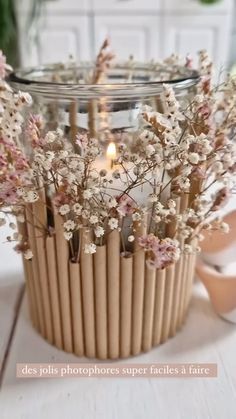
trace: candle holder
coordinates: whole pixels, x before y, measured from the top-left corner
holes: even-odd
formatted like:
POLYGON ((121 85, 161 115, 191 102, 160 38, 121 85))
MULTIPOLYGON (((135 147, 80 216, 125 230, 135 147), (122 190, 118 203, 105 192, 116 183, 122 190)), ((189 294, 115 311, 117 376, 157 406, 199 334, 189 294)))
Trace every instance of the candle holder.
POLYGON ((148 350, 172 337, 183 324, 189 304, 196 256, 202 229, 223 228, 219 220, 211 220, 229 196, 230 175, 235 172, 235 151, 229 138, 235 119, 230 105, 234 99, 231 79, 217 89, 212 89, 210 79, 212 66, 206 52, 200 52, 200 72, 190 69, 191 61, 188 57, 184 66, 179 64, 178 57, 172 56, 162 64, 136 65, 132 59, 125 65, 109 65, 112 57, 106 50, 107 45, 105 41, 94 65, 60 65, 11 73, 9 78, 11 85, 19 93, 12 93, 3 80, 3 135, 0 144, 2 155, 1 166, 0 211, 4 214, 10 205, 18 223, 18 230, 8 240, 19 240, 15 250, 22 252, 32 323, 42 336, 57 347, 80 356, 103 359, 124 358, 148 350), (207 194, 217 182, 225 182, 210 198, 207 194), (30 93, 35 100, 32 106, 30 93), (26 105, 30 106, 30 117, 26 105), (23 113, 25 124, 22 129, 23 113))

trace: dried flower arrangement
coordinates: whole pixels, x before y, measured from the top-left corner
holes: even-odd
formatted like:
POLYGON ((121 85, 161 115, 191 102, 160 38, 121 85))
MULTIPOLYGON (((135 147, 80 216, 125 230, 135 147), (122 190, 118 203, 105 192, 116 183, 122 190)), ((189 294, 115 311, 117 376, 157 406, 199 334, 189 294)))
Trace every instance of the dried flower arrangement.
MULTIPOLYGON (((74 245, 74 236, 85 228, 93 232, 94 239, 84 250, 89 253, 95 253, 97 245, 103 244, 111 230, 119 230, 121 236, 125 236, 124 218, 130 216, 129 230, 148 219, 147 235, 138 240, 150 255, 149 263, 158 268, 163 268, 160 258, 170 246, 169 264, 178 257, 178 245, 174 238, 181 236, 189 240, 200 233, 201 229, 216 227, 223 229, 227 227, 217 222, 210 223, 212 213, 218 210, 227 200, 233 185, 235 166, 235 146, 231 139, 234 133, 235 115, 234 81, 229 79, 216 89, 210 87, 211 70, 212 66, 206 54, 202 52, 200 57, 202 77, 198 87, 198 93, 187 109, 182 110, 171 87, 163 84, 163 114, 154 111, 150 108, 144 109, 140 119, 140 130, 117 145, 114 144, 113 171, 105 167, 99 170, 95 162, 103 153, 98 140, 87 133, 77 135, 73 147, 64 137, 64 133, 59 130, 45 133, 43 129, 43 122, 40 116, 30 116, 25 129, 25 134, 34 151, 29 160, 21 148, 18 139, 23 121, 21 111, 22 107, 32 105, 31 96, 26 93, 13 93, 4 78, 7 68, 3 56, 1 60, 1 187, 0 195, 1 209, 3 216, 9 212, 5 208, 11 205, 19 223, 24 220, 24 209, 27 204, 41 201, 46 189, 55 208, 64 220, 64 235, 70 245, 72 258, 79 259, 81 250, 74 245), (132 193, 138 187, 145 189, 144 184, 148 186, 147 203, 139 205, 132 193), (205 193, 216 183, 223 186, 212 197, 205 193), (177 203, 179 199, 186 202, 184 212, 178 216, 177 203), (167 188, 169 196, 164 205, 161 198, 167 188), (172 230, 169 238, 166 232, 172 230)), ((106 69, 112 56, 109 54, 103 58, 103 52, 107 46, 105 42, 99 54, 93 78, 99 79, 105 76, 106 69)), ((124 255, 129 251, 124 237, 122 241, 124 255)), ((28 248, 24 240, 16 248, 28 248)), ((46 233, 53 234, 53 227, 48 225, 46 233)), ((128 242, 132 243, 134 237, 131 233, 128 237, 128 242)), ((48 204, 44 198, 43 203, 47 208, 48 204)), ((190 246, 185 246, 185 250, 190 251, 190 246)), ((31 254, 29 248, 26 257, 31 254)), ((5 223, 1 217, 1 224, 5 223)))
MULTIPOLYGON (((106 244, 112 276, 117 268, 117 257, 122 259, 121 270, 127 271, 126 261, 143 254, 148 274, 171 267, 185 254, 194 254, 199 250, 198 243, 203 229, 219 229, 226 233, 229 227, 217 217, 217 212, 227 201, 233 187, 236 169, 236 148, 234 140, 236 121, 236 96, 235 81, 230 78, 217 87, 211 86, 212 64, 206 52, 199 53, 200 77, 196 95, 186 108, 182 108, 176 98, 174 90, 167 84, 163 84, 162 100, 162 113, 145 106, 139 116, 139 129, 135 132, 127 132, 119 139, 110 136, 106 156, 104 158, 104 144, 94 137, 93 114, 93 104, 91 100, 89 132, 75 132, 70 142, 60 129, 46 132, 42 118, 38 115, 31 115, 26 122, 22 115, 23 108, 31 105, 32 100, 29 94, 21 92, 14 93, 4 79, 8 68, 2 55, 0 59, 0 215, 0 225, 6 224, 10 213, 17 217, 18 233, 14 222, 9 224, 13 232, 7 241, 17 241, 16 250, 23 253, 26 260, 33 260, 35 251, 43 265, 43 241, 57 236, 57 252, 66 252, 71 265, 81 263, 83 275, 89 276, 93 256, 97 270, 101 269, 101 259, 96 260, 106 244), (19 141, 22 130, 31 148, 30 155, 26 154, 19 141), (58 245, 58 233, 61 241, 58 245)), ((92 77, 93 84, 104 78, 113 58, 106 41, 100 50, 92 77)), ((175 66, 179 63, 179 57, 173 56, 164 63, 175 66)), ((192 67, 192 59, 187 57, 185 66, 192 67)), ((88 310, 84 315, 91 323, 91 314, 88 310)), ((94 349, 86 355, 94 356, 94 349)), ((69 342, 66 350, 72 350, 69 342)), ((63 325, 64 333, 69 326, 63 325)), ((130 353, 124 349, 123 354, 130 353)))

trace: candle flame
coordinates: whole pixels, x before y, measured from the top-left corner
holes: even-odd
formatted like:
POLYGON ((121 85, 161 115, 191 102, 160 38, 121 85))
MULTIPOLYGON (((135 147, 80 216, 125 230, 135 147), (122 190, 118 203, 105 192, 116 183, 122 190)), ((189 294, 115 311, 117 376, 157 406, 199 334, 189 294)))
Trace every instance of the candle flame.
POLYGON ((106 151, 107 158, 108 158, 113 161, 116 159, 116 146, 114 142, 110 142, 107 148, 107 153, 106 151))

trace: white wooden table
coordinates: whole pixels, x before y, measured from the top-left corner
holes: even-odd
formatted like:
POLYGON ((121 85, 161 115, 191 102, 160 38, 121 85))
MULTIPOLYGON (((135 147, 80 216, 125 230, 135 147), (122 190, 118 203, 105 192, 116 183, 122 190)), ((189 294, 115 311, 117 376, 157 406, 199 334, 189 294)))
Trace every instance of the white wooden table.
POLYGON ((222 320, 213 312, 207 296, 201 285, 196 284, 188 318, 182 330, 177 336, 158 348, 150 352, 132 359, 128 362, 141 363, 186 363, 218 363, 218 378, 77 378, 55 379, 16 379, 16 363, 47 362, 60 362, 69 363, 85 361, 59 351, 46 342, 32 329, 28 315, 26 297, 22 295, 23 275, 21 271, 20 259, 7 248, 0 244, 0 361, 2 365, 1 374, 0 415, 1 419, 123 419, 236 419, 236 326, 222 320))

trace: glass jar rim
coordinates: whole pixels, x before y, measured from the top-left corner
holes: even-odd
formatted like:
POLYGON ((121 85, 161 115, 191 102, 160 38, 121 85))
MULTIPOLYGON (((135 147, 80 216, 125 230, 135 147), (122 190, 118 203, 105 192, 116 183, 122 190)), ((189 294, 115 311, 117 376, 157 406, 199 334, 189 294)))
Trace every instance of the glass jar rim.
POLYGON ((168 84, 177 92, 196 85, 200 77, 199 73, 195 70, 183 66, 173 65, 165 66, 157 63, 155 68, 155 63, 139 63, 131 67, 124 63, 117 63, 108 70, 108 81, 105 83, 94 84, 86 83, 69 83, 36 79, 35 77, 42 77, 47 73, 52 75, 60 71, 88 71, 94 69, 94 63, 85 62, 77 66, 65 67, 59 67, 59 64, 53 64, 46 66, 33 67, 14 71, 8 77, 8 81, 12 87, 18 90, 26 91, 33 95, 38 95, 48 99, 65 99, 70 100, 79 99, 83 100, 96 99, 104 96, 109 98, 130 100, 136 98, 151 97, 161 93, 163 89, 163 84, 168 84), (171 73, 171 70, 180 73, 176 78, 166 78, 162 80, 146 80, 144 76, 136 76, 137 81, 121 81, 121 75, 116 79, 120 80, 113 83, 115 71, 127 73, 129 71, 134 73, 143 72, 150 75, 151 74, 157 75, 162 70, 166 73, 171 73))

